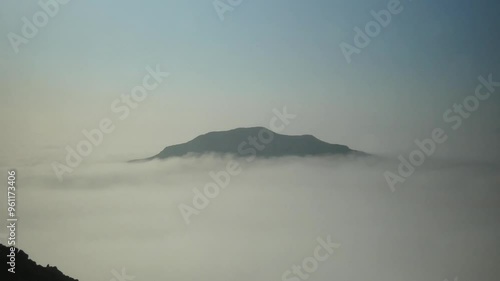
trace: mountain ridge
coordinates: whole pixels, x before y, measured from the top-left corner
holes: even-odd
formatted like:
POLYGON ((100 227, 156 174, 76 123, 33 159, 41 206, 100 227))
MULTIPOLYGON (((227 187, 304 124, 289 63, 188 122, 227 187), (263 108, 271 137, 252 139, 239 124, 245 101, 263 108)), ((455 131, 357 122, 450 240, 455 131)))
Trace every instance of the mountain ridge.
POLYGON ((310 134, 300 135, 285 135, 274 132, 264 127, 242 127, 223 131, 213 131, 198 136, 187 142, 168 146, 156 155, 147 158, 128 161, 131 162, 138 162, 149 161, 155 159, 165 159, 173 157, 182 157, 188 155, 200 156, 204 154, 214 153, 217 154, 230 154, 241 157, 261 157, 265 158, 291 156, 313 156, 354 154, 368 156, 364 152, 353 150, 345 145, 327 143, 310 134))

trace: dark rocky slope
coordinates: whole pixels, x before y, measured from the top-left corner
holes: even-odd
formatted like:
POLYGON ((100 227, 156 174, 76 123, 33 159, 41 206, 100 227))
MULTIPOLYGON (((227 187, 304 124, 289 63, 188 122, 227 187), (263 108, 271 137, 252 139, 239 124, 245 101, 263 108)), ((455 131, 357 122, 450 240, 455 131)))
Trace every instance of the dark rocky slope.
POLYGON ((7 269, 11 268, 8 263, 9 261, 7 255, 10 255, 10 247, 0 244, 0 254, 4 260, 3 265, 4 269, 0 275, 0 280, 17 281, 78 281, 78 280, 65 275, 54 266, 42 266, 31 260, 28 255, 23 251, 16 252, 15 261, 15 273, 10 273, 7 269))

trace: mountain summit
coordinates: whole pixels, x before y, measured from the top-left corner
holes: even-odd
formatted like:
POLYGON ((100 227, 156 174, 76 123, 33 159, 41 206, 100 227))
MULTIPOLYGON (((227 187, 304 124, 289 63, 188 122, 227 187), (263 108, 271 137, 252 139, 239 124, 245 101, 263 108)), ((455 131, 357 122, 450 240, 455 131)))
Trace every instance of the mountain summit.
POLYGON ((157 155, 144 159, 131 161, 145 161, 155 159, 164 159, 172 157, 179 157, 189 155, 197 156, 209 153, 224 154, 231 154, 242 157, 272 157, 295 156, 306 156, 335 155, 339 154, 344 155, 353 153, 355 154, 364 155, 364 153, 350 149, 347 145, 332 144, 322 141, 311 135, 306 135, 294 136, 278 134, 264 127, 252 127, 250 128, 239 128, 227 131, 217 131, 201 135, 186 143, 169 146, 164 149, 157 155))

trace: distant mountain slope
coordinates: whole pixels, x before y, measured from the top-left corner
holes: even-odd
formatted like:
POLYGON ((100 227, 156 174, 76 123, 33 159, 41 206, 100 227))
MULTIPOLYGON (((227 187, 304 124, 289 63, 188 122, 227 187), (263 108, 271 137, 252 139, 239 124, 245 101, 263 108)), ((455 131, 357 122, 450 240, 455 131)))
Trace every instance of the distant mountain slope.
POLYGON ((11 267, 8 265, 9 259, 7 256, 10 252, 10 247, 5 246, 0 243, 0 254, 4 260, 3 264, 4 268, 2 274, 0 276, 4 276, 6 278, 0 277, 1 280, 24 281, 79 281, 76 279, 74 279, 65 275, 57 269, 57 267, 48 266, 44 267, 31 260, 25 252, 21 250, 16 253, 15 260, 15 273, 8 272, 7 269, 11 267))
POLYGON ((181 157, 189 154, 194 155, 200 155, 208 153, 227 154, 231 154, 243 157, 250 157, 254 155, 258 157, 308 156, 347 154, 356 153, 354 154, 367 155, 362 152, 355 151, 344 145, 332 144, 320 140, 311 135, 292 136, 277 134, 268 129, 261 127, 253 127, 249 128, 239 128, 227 131, 212 132, 199 136, 192 140, 186 143, 169 146, 158 154, 152 157, 140 160, 134 160, 130 162, 141 161, 145 161, 155 159, 164 159, 172 157, 181 157))

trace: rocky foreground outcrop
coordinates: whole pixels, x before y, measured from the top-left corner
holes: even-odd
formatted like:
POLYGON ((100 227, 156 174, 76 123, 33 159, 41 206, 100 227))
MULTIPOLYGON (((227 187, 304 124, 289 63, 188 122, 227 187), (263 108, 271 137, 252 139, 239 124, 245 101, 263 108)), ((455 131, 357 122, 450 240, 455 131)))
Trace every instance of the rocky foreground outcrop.
POLYGON ((79 280, 64 275, 57 267, 48 265, 44 267, 31 260, 28 255, 24 251, 16 249, 15 258, 14 263, 10 264, 12 258, 7 256, 10 255, 11 251, 10 247, 0 244, 0 254, 4 260, 2 273, 0 275, 0 280, 13 281, 77 281, 79 280), (12 266, 15 262, 15 266, 12 270, 12 266))

